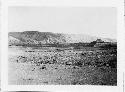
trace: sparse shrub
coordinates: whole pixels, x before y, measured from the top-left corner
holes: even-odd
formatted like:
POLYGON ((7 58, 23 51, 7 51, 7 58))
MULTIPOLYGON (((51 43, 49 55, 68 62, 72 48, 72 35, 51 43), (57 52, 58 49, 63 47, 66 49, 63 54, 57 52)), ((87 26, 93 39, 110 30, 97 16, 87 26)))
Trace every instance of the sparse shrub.
POLYGON ((73 64, 76 66, 82 67, 83 66, 83 62, 82 61, 78 61, 73 64))
POLYGON ((115 58, 113 59, 108 61, 107 64, 112 68, 117 68, 117 58, 115 58))

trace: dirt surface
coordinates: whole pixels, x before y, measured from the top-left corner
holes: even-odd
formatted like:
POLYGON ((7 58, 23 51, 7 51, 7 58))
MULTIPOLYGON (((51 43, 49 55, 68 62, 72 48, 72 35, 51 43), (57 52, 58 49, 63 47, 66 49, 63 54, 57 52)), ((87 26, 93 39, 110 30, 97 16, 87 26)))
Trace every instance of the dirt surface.
POLYGON ((113 50, 87 50, 68 50, 60 51, 41 49, 36 49, 15 47, 11 48, 13 47, 9 48, 9 84, 12 85, 59 85, 117 85, 117 62, 116 60, 114 65, 114 59, 116 59, 116 52, 115 54, 113 50))

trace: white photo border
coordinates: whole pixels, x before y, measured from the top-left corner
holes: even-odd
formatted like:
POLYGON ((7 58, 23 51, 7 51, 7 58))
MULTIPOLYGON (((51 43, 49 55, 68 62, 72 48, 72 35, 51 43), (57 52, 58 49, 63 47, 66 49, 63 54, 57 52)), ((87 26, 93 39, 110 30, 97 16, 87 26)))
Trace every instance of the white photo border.
POLYGON ((124 11, 123 0, 2 0, 2 16, 1 18, 2 22, 1 41, 1 62, 2 67, 1 72, 1 83, 1 87, 3 91, 41 91, 60 92, 85 92, 83 91, 91 92, 95 91, 96 92, 123 92, 123 72, 124 68, 123 67, 125 59, 124 56, 125 37, 124 24, 124 11), (69 6, 88 7, 116 7, 117 11, 117 49, 117 86, 101 86, 83 85, 8 85, 8 47, 8 7, 10 7, 11 6, 41 6, 54 6, 58 7, 63 6, 69 6))

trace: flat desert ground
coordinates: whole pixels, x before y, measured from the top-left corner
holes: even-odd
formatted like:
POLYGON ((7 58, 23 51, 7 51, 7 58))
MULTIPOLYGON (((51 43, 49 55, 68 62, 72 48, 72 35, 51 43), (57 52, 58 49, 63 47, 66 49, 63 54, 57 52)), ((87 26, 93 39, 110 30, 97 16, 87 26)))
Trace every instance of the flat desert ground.
POLYGON ((10 46, 9 49, 9 57, 8 61, 9 66, 8 83, 11 85, 117 85, 117 58, 116 51, 115 49, 111 49, 105 50, 106 49, 101 50, 93 47, 93 48, 72 49, 66 49, 50 47, 38 48, 27 47, 15 46, 10 46))

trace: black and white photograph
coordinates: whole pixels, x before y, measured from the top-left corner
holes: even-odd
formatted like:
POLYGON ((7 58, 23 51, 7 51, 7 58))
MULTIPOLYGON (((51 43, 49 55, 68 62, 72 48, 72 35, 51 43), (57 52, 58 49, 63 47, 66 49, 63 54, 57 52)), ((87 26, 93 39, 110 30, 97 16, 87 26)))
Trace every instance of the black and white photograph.
POLYGON ((108 85, 117 86, 117 42, 116 35, 117 37, 116 30, 116 15, 117 13, 115 8, 99 7, 94 8, 92 7, 9 7, 8 12, 8 24, 9 28, 8 39, 8 50, 9 56, 8 60, 9 68, 8 67, 9 74, 8 83, 11 85, 108 85))
POLYGON ((16 6, 14 7, 8 7, 8 66, 8 84, 11 85, 100 85, 113 86, 117 86, 117 25, 117 16, 116 18, 117 13, 116 8, 112 7, 46 7, 16 6))

